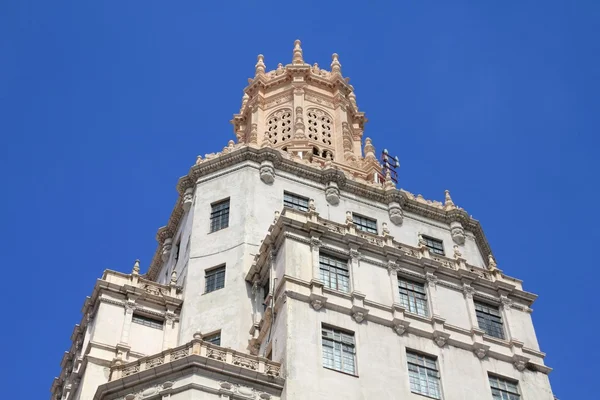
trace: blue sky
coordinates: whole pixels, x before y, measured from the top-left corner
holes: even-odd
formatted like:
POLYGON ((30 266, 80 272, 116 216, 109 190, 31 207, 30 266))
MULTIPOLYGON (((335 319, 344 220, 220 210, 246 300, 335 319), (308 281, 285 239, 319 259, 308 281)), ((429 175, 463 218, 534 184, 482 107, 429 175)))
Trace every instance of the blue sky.
POLYGON ((598 313, 597 287, 599 275, 595 249, 598 244, 598 141, 600 76, 599 3, 592 1, 501 1, 287 2, 33 1, 0 1, 0 161, 4 195, 0 197, 1 222, 0 241, 6 275, 1 297, 6 320, 0 334, 10 384, 1 385, 5 398, 46 398, 73 327, 80 319, 80 307, 104 269, 129 270, 137 257, 145 270, 154 252, 156 229, 166 223, 177 196, 175 188, 178 177, 186 174, 197 155, 220 150, 233 135, 229 120, 239 108, 242 90, 253 73, 257 54, 264 53, 268 68, 291 61, 293 40, 302 39, 305 60, 329 66, 331 53, 339 53, 343 72, 356 88, 358 104, 370 120, 365 131, 379 151, 385 147, 400 158, 400 187, 438 201, 449 188, 455 202, 481 221, 501 270, 524 281, 525 289, 540 295, 533 316, 542 350, 546 352, 554 393, 561 399, 597 398, 597 373, 589 361, 599 356, 596 333, 598 313))

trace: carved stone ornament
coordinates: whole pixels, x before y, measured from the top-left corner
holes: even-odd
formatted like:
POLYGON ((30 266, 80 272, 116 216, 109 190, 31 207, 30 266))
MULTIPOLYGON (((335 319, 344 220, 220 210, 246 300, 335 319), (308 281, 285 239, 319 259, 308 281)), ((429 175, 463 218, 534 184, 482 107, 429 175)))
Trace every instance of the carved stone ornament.
POLYGON ((479 359, 484 359, 487 355, 489 350, 489 346, 481 344, 482 343, 476 343, 473 352, 479 359))
POLYGON ((330 182, 327 186, 325 190, 325 194, 327 202, 332 205, 336 205, 339 204, 340 198, 340 192, 338 187, 336 183, 334 182, 330 182))
POLYGON ((397 335, 402 336, 407 331, 408 327, 408 323, 398 323, 393 325, 393 329, 397 335))
POLYGON ((359 311, 352 313, 352 317, 357 323, 361 323, 364 320, 366 316, 363 312, 359 311))
POLYGON ((388 211, 391 222, 397 225, 401 225, 403 222, 404 215, 399 203, 393 202, 388 206, 388 211))
POLYGON ((311 307, 315 310, 317 311, 324 307, 324 302, 321 300, 323 299, 312 299, 310 302, 311 307))
POLYGON ((463 286, 463 292, 466 298, 471 299, 473 298, 473 293, 474 295, 475 290, 472 286, 465 284, 463 286))
POLYGON ((526 368, 529 361, 529 358, 519 355, 514 355, 513 358, 513 364, 516 369, 520 371, 524 371, 526 368))
POLYGON ((457 221, 454 221, 450 223, 451 234, 453 241, 459 245, 463 245, 465 242, 465 234, 464 229, 461 223, 457 221))
POLYGON ((390 231, 387 223, 385 222, 383 222, 382 225, 382 232, 384 236, 386 236, 390 235, 390 231))
POLYGON ((271 184, 274 182, 275 176, 275 172, 273 164, 271 161, 263 161, 260 166, 259 170, 260 178, 263 182, 267 184, 271 184))
POLYGON ((183 196, 182 204, 184 211, 188 211, 190 209, 193 202, 193 197, 194 189, 192 188, 187 188, 183 196))
POLYGON ((162 258, 163 262, 167 262, 169 258, 171 253, 172 245, 172 240, 171 238, 167 238, 164 242, 162 248, 162 258))
POLYGON ((442 332, 434 332, 433 340, 440 348, 443 347, 447 344, 448 339, 450 335, 446 333, 442 332))

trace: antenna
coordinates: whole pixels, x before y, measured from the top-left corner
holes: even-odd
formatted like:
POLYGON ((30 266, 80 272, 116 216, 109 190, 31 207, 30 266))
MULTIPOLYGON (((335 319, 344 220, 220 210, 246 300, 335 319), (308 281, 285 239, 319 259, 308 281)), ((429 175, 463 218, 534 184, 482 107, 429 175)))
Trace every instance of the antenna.
POLYGON ((387 148, 382 151, 381 161, 382 167, 383 165, 381 176, 381 180, 384 181, 388 171, 392 180, 396 185, 398 182, 398 176, 397 169, 400 165, 398 157, 393 157, 389 154, 387 148))

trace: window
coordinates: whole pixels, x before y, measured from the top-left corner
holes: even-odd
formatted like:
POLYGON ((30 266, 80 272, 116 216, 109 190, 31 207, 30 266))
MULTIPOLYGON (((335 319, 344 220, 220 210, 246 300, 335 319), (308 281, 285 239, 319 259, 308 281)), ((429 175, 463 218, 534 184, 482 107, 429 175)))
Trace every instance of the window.
POLYGON ((163 330, 163 325, 164 325, 163 321, 148 317, 137 314, 132 315, 132 322, 153 328, 163 330))
POLYGON ((426 291, 424 285, 424 284, 399 278, 398 283, 401 304, 404 306, 407 311, 418 315, 425 316, 429 316, 426 291))
POLYGON ((479 327, 487 334, 497 338, 504 339, 504 334, 502 318, 498 308, 487 304, 475 301, 474 303, 479 327))
POLYGON ((327 327, 322 328, 323 365, 324 367, 354 375, 356 375, 355 358, 355 346, 353 333, 350 333, 327 327))
POLYGON ((349 292, 349 273, 347 261, 342 259, 335 258, 331 256, 321 254, 319 255, 320 269, 320 278, 324 285, 329 288, 346 292, 349 292))
POLYGON ((520 400, 520 395, 518 389, 518 383, 514 381, 507 380, 502 378, 489 375, 489 381, 492 393, 492 398, 495 400, 520 400))
POLYGON ((229 219, 230 202, 228 198, 226 200, 215 203, 211 205, 210 226, 210 232, 214 232, 228 227, 229 219))
POLYGON ((422 236, 425 242, 427 247, 429 248, 431 252, 440 255, 445 255, 444 251, 443 244, 442 240, 437 239, 425 236, 422 236))
POLYGON ((411 392, 423 395, 436 399, 441 399, 440 384, 440 376, 437 367, 436 359, 430 357, 407 351, 407 355, 410 386, 411 392))
POLYGON ((207 293, 220 289, 224 287, 225 269, 225 266, 215 268, 205 271, 205 293, 207 293))
POLYGON ((288 192, 284 192, 284 206, 290 208, 306 212, 309 210, 309 204, 308 206, 309 199, 304 197, 293 194, 288 192))
POLYGON ((377 224, 376 220, 361 216, 353 213, 352 215, 353 219, 353 222, 359 230, 367 232, 374 234, 378 234, 377 228, 377 224))
POLYGON ((205 336, 203 339, 205 341, 215 345, 220 346, 221 342, 221 333, 220 331, 213 334, 205 336))

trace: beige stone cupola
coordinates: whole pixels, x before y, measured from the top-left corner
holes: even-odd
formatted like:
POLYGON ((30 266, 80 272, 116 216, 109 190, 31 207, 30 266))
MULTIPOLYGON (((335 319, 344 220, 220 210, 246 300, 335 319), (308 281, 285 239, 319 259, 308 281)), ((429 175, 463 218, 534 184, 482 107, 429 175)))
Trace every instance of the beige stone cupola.
POLYGON ((280 150, 284 156, 296 161, 323 167, 330 166, 339 168, 349 176, 372 182, 380 181, 381 167, 376 157, 374 148, 369 138, 365 139, 364 155, 361 147, 364 125, 367 120, 363 112, 359 111, 353 86, 349 84, 349 78, 342 77, 342 68, 337 54, 333 54, 330 70, 321 69, 316 63, 312 66, 304 61, 301 42, 297 39, 294 44, 292 62, 286 65, 278 64, 277 68, 271 71, 267 71, 263 55, 259 55, 255 68, 255 76, 249 80, 249 84, 244 90, 240 112, 234 115, 232 122, 238 143, 261 148, 268 147, 280 150))

